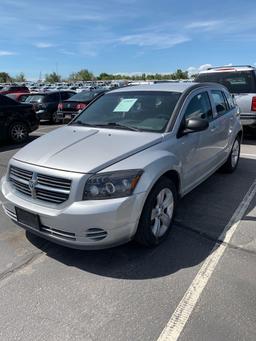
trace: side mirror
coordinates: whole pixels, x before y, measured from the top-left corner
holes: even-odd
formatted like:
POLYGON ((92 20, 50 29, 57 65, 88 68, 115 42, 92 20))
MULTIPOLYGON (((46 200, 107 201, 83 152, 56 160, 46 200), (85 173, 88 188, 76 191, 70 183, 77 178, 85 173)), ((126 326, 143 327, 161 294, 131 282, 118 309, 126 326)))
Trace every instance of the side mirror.
POLYGON ((208 129, 209 125, 209 124, 208 120, 199 118, 194 118, 186 121, 185 125, 185 129, 183 131, 183 135, 195 132, 203 131, 208 129))

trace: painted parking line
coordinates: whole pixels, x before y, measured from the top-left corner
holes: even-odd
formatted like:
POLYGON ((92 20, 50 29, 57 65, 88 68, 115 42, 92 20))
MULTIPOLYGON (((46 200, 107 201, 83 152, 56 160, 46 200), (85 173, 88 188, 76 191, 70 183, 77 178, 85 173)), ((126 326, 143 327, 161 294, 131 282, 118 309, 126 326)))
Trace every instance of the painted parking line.
POLYGON ((249 189, 247 193, 229 221, 219 239, 224 243, 220 244, 216 243, 211 254, 206 259, 193 281, 180 302, 158 339, 158 341, 177 341, 193 311, 200 297, 219 261, 223 255, 231 239, 248 208, 256 193, 256 179, 249 189))

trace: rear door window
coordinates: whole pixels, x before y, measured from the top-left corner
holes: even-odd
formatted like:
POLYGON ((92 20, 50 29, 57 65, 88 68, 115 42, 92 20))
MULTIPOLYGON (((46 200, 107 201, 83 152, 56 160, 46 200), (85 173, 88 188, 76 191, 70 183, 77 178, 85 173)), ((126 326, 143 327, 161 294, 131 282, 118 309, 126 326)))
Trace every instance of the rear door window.
POLYGON ((211 93, 215 106, 218 116, 222 116, 223 115, 227 112, 229 111, 229 109, 226 100, 225 100, 223 92, 219 90, 212 90, 211 93))
POLYGON ((225 92, 224 94, 227 100, 229 108, 231 109, 235 108, 236 105, 233 98, 229 93, 225 92))

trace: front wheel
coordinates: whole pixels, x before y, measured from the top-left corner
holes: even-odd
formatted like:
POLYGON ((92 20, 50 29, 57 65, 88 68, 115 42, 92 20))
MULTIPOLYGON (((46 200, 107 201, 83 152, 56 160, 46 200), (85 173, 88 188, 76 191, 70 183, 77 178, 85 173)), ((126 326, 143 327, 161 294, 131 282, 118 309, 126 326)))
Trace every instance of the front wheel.
POLYGON ((239 136, 237 136, 234 142, 230 153, 228 158, 226 162, 221 168, 221 170, 227 173, 231 173, 234 172, 238 165, 240 157, 240 148, 241 140, 239 136))
POLYGON ((23 122, 16 122, 12 124, 9 129, 9 136, 12 142, 17 143, 22 143, 26 141, 29 133, 27 125, 23 122))
POLYGON ((162 177, 153 188, 148 196, 143 208, 138 228, 135 237, 135 241, 146 246, 154 246, 158 244, 164 240, 168 235, 170 231, 172 224, 177 202, 177 192, 176 187, 173 182, 170 178, 162 177))

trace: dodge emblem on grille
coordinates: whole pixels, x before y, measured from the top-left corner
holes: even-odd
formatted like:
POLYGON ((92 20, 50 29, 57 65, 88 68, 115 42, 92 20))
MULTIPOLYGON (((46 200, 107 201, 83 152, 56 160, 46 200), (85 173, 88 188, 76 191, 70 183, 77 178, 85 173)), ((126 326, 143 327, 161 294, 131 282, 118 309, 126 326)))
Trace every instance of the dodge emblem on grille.
POLYGON ((36 189, 37 181, 36 176, 37 175, 33 174, 33 178, 30 180, 29 181, 29 185, 28 183, 31 193, 32 197, 35 198, 36 196, 36 189))

